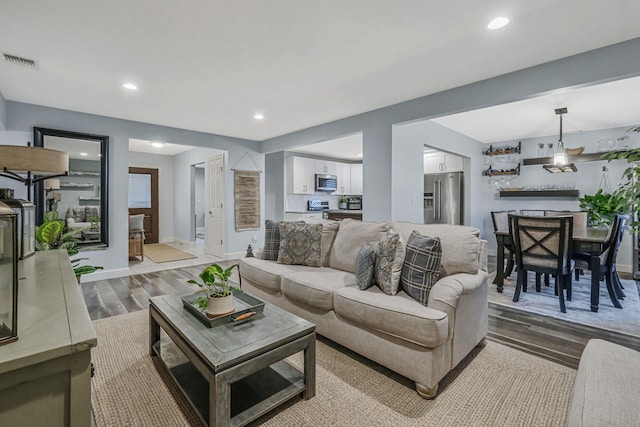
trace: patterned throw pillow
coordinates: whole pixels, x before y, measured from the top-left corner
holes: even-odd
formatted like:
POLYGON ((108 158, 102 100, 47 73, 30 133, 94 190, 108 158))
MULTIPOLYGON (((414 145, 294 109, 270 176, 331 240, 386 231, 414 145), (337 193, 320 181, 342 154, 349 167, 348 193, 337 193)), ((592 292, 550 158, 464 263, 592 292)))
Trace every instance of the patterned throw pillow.
POLYGON ((267 260, 277 261, 280 245, 280 240, 279 222, 269 220, 265 220, 265 235, 264 246, 262 254, 262 259, 267 260))
POLYGON ((280 247, 277 260, 279 264, 300 265, 318 267, 322 267, 321 248, 321 241, 323 228, 322 224, 309 224, 302 222, 281 222, 279 225, 280 237, 280 247))
POLYGON ((355 272, 357 284, 360 290, 365 290, 374 284, 374 275, 376 252, 376 250, 370 243, 366 243, 361 246, 356 259, 355 272))
POLYGON ((406 245, 406 253, 402 270, 401 281, 401 287, 406 293, 419 302, 426 306, 428 302, 429 292, 438 279, 440 274, 442 253, 440 238, 436 237, 435 238, 424 236, 413 230, 406 245))
POLYGON ((394 295, 398 293, 400 279, 404 258, 404 243, 400 235, 390 230, 384 239, 379 242, 377 249, 375 272, 375 282, 383 292, 390 295, 394 295))

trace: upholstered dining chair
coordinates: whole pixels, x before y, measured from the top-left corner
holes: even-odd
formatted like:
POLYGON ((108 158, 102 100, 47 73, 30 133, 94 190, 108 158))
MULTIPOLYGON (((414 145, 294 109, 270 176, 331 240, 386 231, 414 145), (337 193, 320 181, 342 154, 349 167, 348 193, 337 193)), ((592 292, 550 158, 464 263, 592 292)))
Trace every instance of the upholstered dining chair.
MULTIPOLYGON (((510 234, 513 238, 518 275, 513 299, 516 303, 519 299, 521 290, 526 290, 527 273, 531 271, 542 274, 548 274, 556 276, 556 286, 561 312, 566 313, 564 294, 566 288, 567 300, 571 300, 571 272, 573 263, 571 257, 573 226, 573 217, 569 216, 549 217, 538 217, 509 215, 510 234)), ((539 282, 536 282, 536 290, 540 291, 539 282)))
MULTIPOLYGON (((606 284, 609 295, 613 303, 616 308, 623 308, 618 299, 624 299, 626 295, 624 294, 623 287, 617 274, 616 263, 617 256, 627 223, 630 217, 626 214, 616 214, 614 218, 609 236, 607 240, 604 244, 603 252, 600 258, 600 280, 604 279, 606 284)), ((590 254, 574 251, 573 257, 576 263, 576 267, 587 269, 591 269, 590 254)))
MULTIPOLYGON (((509 210, 507 211, 492 211, 491 213, 494 230, 494 232, 497 231, 509 232, 509 214, 514 214, 517 212, 514 210, 509 210)), ((504 273, 504 277, 509 277, 513 271, 515 260, 513 244, 505 244, 504 247, 508 254, 505 254, 505 258, 507 262, 504 273)))
MULTIPOLYGON (((573 233, 575 234, 581 230, 586 230, 589 226, 589 218, 588 211, 567 211, 545 210, 544 213, 545 216, 562 216, 571 215, 573 218, 573 233)), ((581 274, 584 274, 584 268, 576 263, 574 270, 575 280, 578 281, 581 274)))
POLYGON ((520 211, 520 215, 527 216, 544 216, 544 210, 533 210, 521 209, 520 211))

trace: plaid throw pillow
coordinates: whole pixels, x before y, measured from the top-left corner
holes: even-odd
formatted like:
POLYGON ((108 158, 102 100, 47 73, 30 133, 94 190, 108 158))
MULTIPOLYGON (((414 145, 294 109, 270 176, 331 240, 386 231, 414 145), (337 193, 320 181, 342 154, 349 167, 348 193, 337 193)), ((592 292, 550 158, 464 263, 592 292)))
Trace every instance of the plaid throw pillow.
POLYGON ((428 301, 430 291, 432 287, 438 279, 440 274, 442 253, 441 244, 439 237, 433 238, 421 235, 414 230, 410 236, 406 245, 406 252, 401 277, 401 287, 406 293, 419 302, 426 306, 428 301))
POLYGON ((265 260, 277 261, 280 244, 280 239, 279 222, 269 220, 265 220, 265 235, 264 246, 263 250, 262 257, 265 260))

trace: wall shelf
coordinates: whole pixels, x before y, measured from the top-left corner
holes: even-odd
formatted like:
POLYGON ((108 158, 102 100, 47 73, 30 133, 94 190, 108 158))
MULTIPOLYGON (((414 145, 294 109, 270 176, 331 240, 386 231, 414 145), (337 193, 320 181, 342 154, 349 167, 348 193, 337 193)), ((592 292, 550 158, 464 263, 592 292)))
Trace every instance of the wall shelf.
POLYGON ((98 201, 100 200, 100 196, 79 196, 78 199, 80 201, 98 201))
MULTIPOLYGON (((605 152, 589 153, 577 155, 568 155, 568 162, 571 163, 585 162, 598 161, 608 161, 603 157, 615 151, 609 151, 605 152)), ((536 158, 523 159, 521 163, 525 166, 532 165, 539 165, 550 164, 554 161, 552 157, 542 157, 536 158)))
POLYGON ((483 152, 484 155, 491 156, 505 155, 514 154, 521 154, 521 141, 515 146, 510 146, 499 148, 494 149, 491 144, 488 149, 483 152))
POLYGON ((483 170, 482 175, 485 176, 501 176, 520 175, 520 165, 518 164, 516 168, 504 170, 505 169, 491 169, 491 166, 489 169, 483 170))
POLYGON ((60 189, 63 190, 82 190, 93 189, 93 184, 91 183, 77 183, 61 182, 60 185, 60 189))
POLYGON ((91 176, 98 177, 100 176, 100 172, 92 171, 69 171, 69 176, 91 176))
POLYGON ((560 197, 579 198, 579 190, 523 190, 521 191, 500 191, 500 197, 560 197))

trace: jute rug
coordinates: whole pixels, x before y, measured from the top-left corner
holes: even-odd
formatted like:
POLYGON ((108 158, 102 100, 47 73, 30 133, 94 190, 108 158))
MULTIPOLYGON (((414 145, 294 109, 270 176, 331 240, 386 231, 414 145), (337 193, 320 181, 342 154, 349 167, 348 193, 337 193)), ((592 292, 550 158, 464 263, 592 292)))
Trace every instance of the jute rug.
POLYGON ((189 259, 197 258, 197 256, 166 244, 146 244, 144 247, 144 256, 157 263, 159 263, 189 259))
MULTIPOLYGON (((626 298, 620 302, 624 309, 615 308, 608 294, 604 280, 600 285, 599 312, 592 312, 590 308, 590 283, 591 277, 588 273, 581 277, 579 281, 572 280, 572 301, 565 301, 567 313, 561 313, 559 305, 559 299, 554 293, 554 281, 551 277, 549 288, 543 285, 540 293, 535 291, 535 274, 529 273, 528 292, 521 292, 518 302, 512 302, 516 281, 515 273, 506 281, 502 293, 498 293, 494 283, 489 286, 488 298, 490 302, 556 318, 565 321, 587 325, 640 337, 640 299, 635 282, 631 280, 622 280, 625 290, 626 298)), ((493 272, 490 277, 491 284, 495 276, 493 272)))
MULTIPOLYGON (((257 420, 253 425, 280 426, 477 426, 553 426, 565 424, 575 374, 573 370, 493 342, 481 349, 477 349, 441 381, 439 395, 431 402, 420 398, 414 390, 412 382, 326 340, 320 339, 317 344, 317 391, 315 397, 307 401, 297 398, 257 420)), ((98 427, 115 426, 180 426, 199 425, 195 416, 182 398, 164 382, 148 355, 148 310, 94 321, 99 346, 93 349, 93 359, 96 369, 92 384, 92 405, 98 427)), ((297 355, 288 360, 299 368, 302 363, 302 358, 297 355)))

